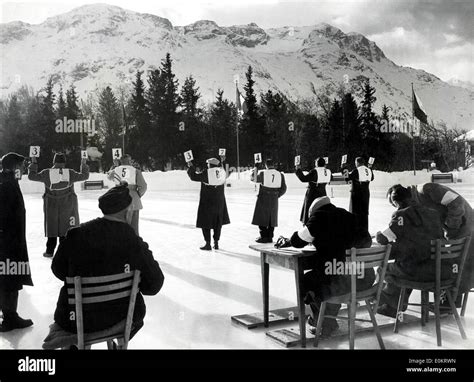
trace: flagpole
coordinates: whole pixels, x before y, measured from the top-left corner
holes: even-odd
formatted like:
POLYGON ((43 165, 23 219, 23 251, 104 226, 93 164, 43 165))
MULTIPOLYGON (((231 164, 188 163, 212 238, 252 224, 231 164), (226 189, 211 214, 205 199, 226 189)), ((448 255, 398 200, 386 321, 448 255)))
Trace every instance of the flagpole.
POLYGON ((412 101, 412 145, 413 165, 413 172, 416 177, 416 165, 415 148, 415 144, 414 125, 414 92, 413 83, 411 83, 412 91, 411 99, 412 101))
MULTIPOLYGON (((240 152, 239 145, 239 123, 240 115, 240 111, 237 107, 236 129, 236 143, 237 149, 237 171, 238 179, 240 179, 240 155, 239 150, 240 152)), ((236 81, 236 93, 239 98, 240 95, 238 91, 238 81, 236 81)))

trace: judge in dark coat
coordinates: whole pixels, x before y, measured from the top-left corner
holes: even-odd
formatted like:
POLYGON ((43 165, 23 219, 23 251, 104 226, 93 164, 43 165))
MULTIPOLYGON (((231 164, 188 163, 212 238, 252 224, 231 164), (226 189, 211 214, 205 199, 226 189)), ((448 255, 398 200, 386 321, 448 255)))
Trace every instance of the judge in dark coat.
POLYGON ((369 208, 370 194, 369 185, 374 179, 373 171, 365 165, 365 160, 361 157, 357 157, 355 160, 356 169, 349 173, 348 180, 351 181, 351 194, 349 211, 355 215, 358 220, 358 226, 363 228, 369 232, 369 208))
POLYGON ((317 198, 327 195, 326 190, 326 185, 330 182, 332 175, 330 170, 325 168, 326 164, 325 159, 320 157, 315 160, 316 167, 310 171, 305 175, 299 166, 296 167, 296 175, 301 182, 309 183, 308 185, 300 216, 300 220, 304 225, 309 218, 309 209, 313 201, 317 198))
MULTIPOLYGON (((133 213, 132 198, 126 185, 122 185, 113 188, 99 198, 99 207, 105 216, 92 220, 68 231, 66 238, 60 245, 52 263, 52 271, 57 278, 65 282, 66 277, 80 276, 87 277, 95 277, 122 273, 138 269, 141 273, 141 279, 135 307, 132 328, 132 332, 136 333, 143 324, 146 310, 143 295, 156 295, 160 290, 164 281, 164 276, 148 245, 138 236, 130 225, 133 213)), ((125 299, 97 304, 91 304, 84 306, 84 331, 87 333, 106 329, 126 319, 129 301, 125 299)), ((60 292, 54 317, 54 322, 66 331, 76 333, 77 329, 75 320, 71 319, 71 314, 74 310, 74 306, 68 304, 68 296, 66 282, 60 292)), ((52 332, 45 341, 51 340, 52 332)), ((47 345, 42 347, 53 347, 47 345)))
POLYGON ((19 292, 25 284, 32 287, 33 283, 31 278, 25 231, 25 209, 23 197, 18 182, 23 172, 24 166, 24 157, 15 153, 9 153, 1 158, 2 168, 0 175, 0 262, 1 266, 0 279, 0 309, 3 313, 3 321, 0 327, 0 332, 6 332, 12 330, 31 326, 33 322, 28 319, 22 319, 17 312, 19 292))
MULTIPOLYGON (((206 161, 209 168, 202 172, 197 172, 192 162, 188 162, 188 175, 192 181, 201 182, 200 200, 198 210, 196 227, 201 228, 205 241, 205 245, 199 249, 208 251, 211 250, 211 228, 213 231, 214 249, 219 249, 218 243, 220 239, 222 226, 230 223, 226 202, 224 190, 225 190, 225 182, 228 175, 217 158, 211 158, 206 161)), ((222 161, 225 159, 221 157, 222 161)))
POLYGON ((286 193, 287 188, 284 175, 280 171, 276 170, 271 159, 267 159, 266 164, 266 169, 259 172, 255 178, 256 168, 252 175, 251 180, 260 184, 259 191, 251 224, 259 226, 260 233, 260 237, 255 240, 259 243, 271 243, 273 240, 274 228, 278 226, 278 206, 279 198, 286 193))
MULTIPOLYGON (((392 276, 414 281, 433 281, 435 277, 435 262, 431 258, 431 240, 440 239, 444 237, 439 214, 436 210, 416 203, 411 197, 410 190, 398 185, 389 189, 388 197, 390 201, 397 209, 393 214, 388 226, 384 231, 376 234, 377 242, 384 245, 391 243, 392 249, 390 258, 396 261, 387 265, 386 280, 392 276)), ((400 288, 388 281, 382 292, 378 313, 392 317, 396 316, 400 292, 400 288)), ((453 277, 452 264, 448 261, 442 261, 441 279, 447 279, 453 277)), ((406 290, 405 305, 412 290, 406 290)))
MULTIPOLYGON (((292 235, 291 239, 287 240, 283 246, 291 246, 301 248, 311 243, 316 247, 313 268, 304 275, 304 286, 306 294, 305 303, 310 305, 312 312, 312 318, 309 322, 311 326, 315 326, 319 313, 321 302, 331 297, 350 293, 351 275, 341 275, 331 272, 331 265, 334 261, 344 263, 346 258, 345 251, 351 247, 362 248, 371 246, 371 240, 367 233, 361 237, 358 236, 361 230, 357 228, 355 216, 344 209, 334 206, 326 195, 315 200, 310 208, 310 217, 307 223, 303 228, 292 235)), ((364 274, 358 275, 357 290, 361 291, 370 288, 375 280, 375 273, 373 269, 365 269, 364 274)), ((325 318, 323 322, 322 331, 323 336, 328 336, 339 327, 335 318, 325 318)), ((327 303, 326 314, 336 316, 341 306, 327 303)))
POLYGON ((82 161, 80 172, 65 167, 66 163, 66 156, 61 153, 56 153, 53 160, 53 167, 42 171, 38 173, 38 166, 34 157, 32 163, 29 167, 28 179, 32 181, 42 182, 45 186, 45 192, 43 196, 44 202, 44 223, 45 235, 47 238, 45 257, 52 257, 57 244, 57 238, 63 240, 68 230, 79 225, 79 216, 77 196, 74 190, 74 183, 89 179, 89 169, 84 158, 82 161))
MULTIPOLYGON (((407 188, 397 185, 392 186, 389 190, 389 196, 393 189, 401 189, 408 190, 414 203, 436 210, 447 239, 456 239, 468 236, 472 237, 463 271, 458 296, 456 300, 456 306, 460 308, 462 295, 474 287, 474 214, 471 205, 459 193, 444 185, 433 183, 426 183, 416 186, 411 186, 407 188)), ((449 306, 446 300, 442 305, 448 308, 449 306)))

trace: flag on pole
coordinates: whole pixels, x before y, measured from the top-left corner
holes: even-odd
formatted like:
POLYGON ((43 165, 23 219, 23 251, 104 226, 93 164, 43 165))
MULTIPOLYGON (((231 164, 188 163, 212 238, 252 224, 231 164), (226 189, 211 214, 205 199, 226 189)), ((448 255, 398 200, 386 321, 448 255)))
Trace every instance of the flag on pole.
POLYGON ((238 88, 238 86, 236 83, 236 106, 239 111, 245 113, 247 112, 247 106, 245 100, 245 99, 240 92, 238 88))
POLYGON ((422 123, 426 124, 428 123, 427 118, 427 113, 426 113, 420 100, 412 88, 413 95, 412 98, 413 106, 412 104, 413 110, 413 115, 422 123))

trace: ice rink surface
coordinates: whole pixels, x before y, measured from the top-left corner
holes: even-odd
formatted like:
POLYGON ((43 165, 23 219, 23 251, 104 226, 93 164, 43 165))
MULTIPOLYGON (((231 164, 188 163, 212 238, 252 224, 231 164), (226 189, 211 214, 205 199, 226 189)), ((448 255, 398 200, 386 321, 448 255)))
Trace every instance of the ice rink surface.
MULTIPOLYGON (((145 297, 147 312, 144 326, 129 344, 129 349, 284 349, 265 335, 267 328, 249 330, 231 323, 231 316, 261 311, 262 307, 260 261, 259 254, 247 248, 258 236, 258 227, 250 225, 257 194, 253 189, 238 189, 226 188, 226 195, 231 224, 223 227, 219 251, 203 252, 198 249, 203 243, 201 231, 195 228, 199 191, 150 191, 143 198, 144 209, 140 216, 140 234, 148 244, 165 275, 164 286, 158 295, 145 297)), ((20 293, 19 310, 20 316, 34 320, 34 327, 0 334, 0 349, 40 349, 52 321, 61 282, 55 278, 50 269, 51 260, 43 257, 45 242, 43 227, 43 211, 41 194, 24 194, 27 214, 27 239, 34 287, 25 287, 20 293)), ((423 329, 419 322, 403 326, 398 334, 394 334, 391 327, 383 329, 382 333, 387 349, 418 349, 437 348, 434 322, 433 318, 423 329)), ((270 276, 270 309, 296 306, 296 291, 293 271, 271 266, 270 276)), ((287 237, 300 228, 299 216, 305 188, 290 189, 280 200, 279 225, 275 230, 275 240, 280 235, 287 237)), ((462 341, 453 317, 442 319, 443 349, 474 349, 474 294, 463 321, 469 340, 462 341)), ((372 234, 385 228, 393 211, 385 198, 386 187, 371 187, 370 230, 372 234)), ((82 222, 101 216, 97 200, 105 191, 81 191, 76 187, 79 200, 80 217, 82 222)), ((349 186, 333 186, 333 203, 340 207, 349 208, 349 186)), ((373 333, 356 335, 356 349, 378 349, 378 344, 373 333)), ((323 340, 319 347, 325 349, 348 349, 347 338, 323 340)), ((472 185, 452 186, 474 205, 474 191, 472 185)), ((413 293, 412 300, 419 300, 419 294, 413 293)), ((298 326, 296 321, 283 326, 298 326)), ((95 348, 106 348, 98 344, 95 348)))

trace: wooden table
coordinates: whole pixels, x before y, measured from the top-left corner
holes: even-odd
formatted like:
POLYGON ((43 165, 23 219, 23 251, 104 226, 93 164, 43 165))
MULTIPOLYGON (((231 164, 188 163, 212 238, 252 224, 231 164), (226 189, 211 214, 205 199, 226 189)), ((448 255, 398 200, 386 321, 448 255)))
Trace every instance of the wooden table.
POLYGON ((249 245, 250 249, 260 252, 261 262, 262 286, 263 304, 264 326, 268 328, 269 318, 269 276, 270 264, 276 265, 288 269, 294 270, 296 286, 298 309, 300 336, 302 348, 306 346, 306 327, 305 312, 303 280, 304 270, 312 269, 312 256, 316 253, 316 249, 309 249, 306 247, 302 249, 288 248, 277 249, 271 244, 263 244, 249 245))

